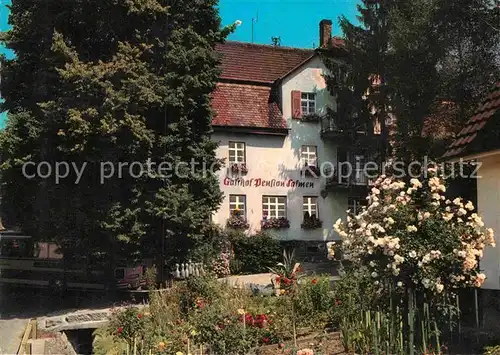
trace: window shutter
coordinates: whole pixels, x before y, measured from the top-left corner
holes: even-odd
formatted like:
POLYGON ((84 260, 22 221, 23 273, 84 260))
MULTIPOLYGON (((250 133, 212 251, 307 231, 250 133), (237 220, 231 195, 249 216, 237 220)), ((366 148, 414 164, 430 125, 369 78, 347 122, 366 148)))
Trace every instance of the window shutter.
POLYGON ((301 91, 297 91, 293 90, 291 94, 292 112, 292 118, 294 119, 298 119, 302 117, 301 100, 301 91))

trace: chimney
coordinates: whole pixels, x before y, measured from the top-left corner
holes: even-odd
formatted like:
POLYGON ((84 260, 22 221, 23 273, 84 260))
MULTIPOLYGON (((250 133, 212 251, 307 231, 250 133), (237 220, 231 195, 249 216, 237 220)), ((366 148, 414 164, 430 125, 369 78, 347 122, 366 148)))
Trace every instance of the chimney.
POLYGON ((332 21, 330 20, 324 19, 320 21, 320 47, 324 47, 328 46, 331 40, 332 34, 332 21))

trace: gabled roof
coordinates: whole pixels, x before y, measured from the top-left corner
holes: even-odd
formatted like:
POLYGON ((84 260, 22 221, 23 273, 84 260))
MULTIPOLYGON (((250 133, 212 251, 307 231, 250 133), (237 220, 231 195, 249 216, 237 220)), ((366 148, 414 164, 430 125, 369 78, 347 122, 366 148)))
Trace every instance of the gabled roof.
POLYGON ((451 143, 443 157, 446 158, 457 157, 481 153, 500 147, 500 142, 494 137, 500 135, 500 131, 496 132, 500 127, 500 80, 494 87, 486 99, 479 107, 475 114, 468 121, 452 144, 451 143), (483 137, 488 132, 493 134, 488 137, 483 137))
POLYGON ((271 86, 242 84, 232 83, 218 83, 216 89, 213 94, 212 106, 215 111, 216 115, 212 122, 213 126, 236 127, 248 127, 257 128, 276 129, 280 130, 287 129, 287 125, 284 119, 281 111, 273 95, 271 86))
POLYGON ((223 44, 218 45, 216 49, 221 55, 221 64, 222 70, 221 79, 264 83, 271 84, 283 76, 315 55, 314 49, 305 49, 248 43, 240 42, 228 41, 223 44))

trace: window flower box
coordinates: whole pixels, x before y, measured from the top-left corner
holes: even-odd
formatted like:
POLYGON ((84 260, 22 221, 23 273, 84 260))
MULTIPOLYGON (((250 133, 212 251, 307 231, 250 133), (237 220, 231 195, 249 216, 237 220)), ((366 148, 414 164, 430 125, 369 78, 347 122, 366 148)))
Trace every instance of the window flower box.
POLYGON ((314 216, 310 217, 304 217, 303 223, 301 224, 301 228, 304 229, 314 229, 321 228, 322 226, 322 221, 318 219, 314 216))
POLYGON ((232 165, 231 163, 230 169, 231 173, 236 174, 246 174, 248 173, 248 169, 246 163, 233 163, 232 165))
POLYGON ((230 217, 226 222, 226 227, 233 229, 245 230, 249 228, 249 224, 245 218, 241 215, 241 211, 239 209, 235 209, 230 217))
POLYGON ((232 216, 227 220, 226 225, 228 228, 242 230, 246 230, 250 227, 248 221, 247 223, 246 219, 240 216, 232 216))
POLYGON ((290 227, 290 223, 289 222, 286 218, 282 217, 278 218, 274 218, 264 219, 261 223, 262 230, 263 229, 285 229, 290 227))
POLYGON ((321 116, 316 113, 312 113, 310 114, 306 114, 301 116, 300 120, 304 122, 319 122, 321 118, 321 116))
POLYGON ((315 178, 320 177, 321 173, 320 168, 317 166, 308 166, 306 165, 303 169, 305 175, 308 176, 313 177, 315 178))

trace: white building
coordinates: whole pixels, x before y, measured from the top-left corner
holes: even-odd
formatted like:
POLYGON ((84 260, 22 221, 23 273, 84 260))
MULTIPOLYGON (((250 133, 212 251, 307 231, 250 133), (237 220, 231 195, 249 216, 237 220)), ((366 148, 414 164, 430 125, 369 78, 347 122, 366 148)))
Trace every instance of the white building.
MULTIPOLYGON (((217 49, 222 55, 222 74, 213 98, 213 106, 217 116, 213 122, 215 132, 213 137, 219 144, 217 156, 225 160, 226 166, 219 175, 221 189, 224 193, 224 200, 213 221, 224 226, 236 208, 248 222, 250 233, 258 231, 272 220, 281 218, 284 228, 274 229, 275 233, 283 240, 310 240, 321 241, 337 238, 331 231, 335 221, 346 216, 346 210, 363 203, 367 187, 366 180, 360 175, 354 180, 340 182, 325 176, 314 176, 320 167, 327 176, 338 161, 355 156, 343 142, 341 135, 328 120, 322 119, 328 106, 335 110, 336 102, 326 89, 324 64, 315 50, 251 44, 238 42, 228 42, 217 49), (303 228, 305 213, 320 220, 316 228, 303 228)), ((320 24, 320 47, 330 46, 333 51, 342 52, 342 41, 331 37, 332 22, 324 19, 320 24)))
POLYGON ((449 147, 444 157, 450 160, 457 160, 462 157, 465 161, 476 161, 480 164, 477 173, 477 209, 487 227, 494 228, 497 248, 486 248, 480 266, 487 278, 483 285, 484 289, 500 290, 500 169, 500 82, 498 82, 484 102, 482 102, 474 116, 470 118, 457 137, 449 147))

